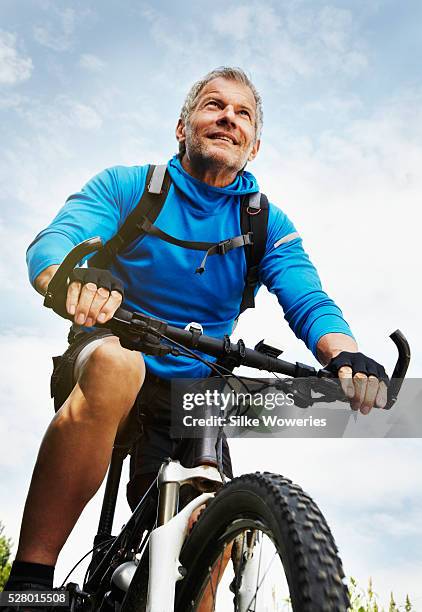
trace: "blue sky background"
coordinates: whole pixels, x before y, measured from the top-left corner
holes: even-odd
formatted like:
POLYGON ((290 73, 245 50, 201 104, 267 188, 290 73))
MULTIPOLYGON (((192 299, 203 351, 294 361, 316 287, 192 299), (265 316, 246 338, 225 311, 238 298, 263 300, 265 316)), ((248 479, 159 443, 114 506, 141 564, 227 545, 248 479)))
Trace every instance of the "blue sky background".
MULTIPOLYGON (((396 355, 387 335, 399 326, 409 338, 413 351, 412 376, 421 374, 420 206, 422 191, 422 88, 420 68, 422 4, 416 1, 327 2, 143 2, 2 0, 0 7, 0 251, 0 280, 4 295, 0 331, 3 377, 1 383, 0 517, 16 542, 24 499, 39 442, 53 412, 47 389, 51 354, 62 353, 67 325, 42 308, 40 299, 27 283, 24 250, 39 230, 48 223, 69 194, 106 166, 166 161, 177 149, 174 129, 185 94, 193 81, 220 64, 235 64, 248 70, 264 99, 264 128, 261 152, 249 169, 256 174, 262 190, 293 219, 330 295, 340 304, 364 352, 371 353, 391 370, 396 355)), ((370 574, 384 602, 392 588, 401 602, 408 591, 422 611, 422 443, 418 440, 281 440, 234 441, 233 452, 237 473, 261 468, 281 472, 299 482, 314 496, 329 519, 348 572, 365 583, 370 574)), ((312 356, 289 330, 273 297, 262 291, 257 312, 246 314, 236 333, 250 344, 269 334, 284 346, 286 359, 315 363, 312 356)), ((99 496, 88 507, 65 549, 57 569, 57 579, 63 578, 78 552, 85 549, 96 520, 99 496)), ((125 521, 127 509, 123 498, 116 525, 125 521)))

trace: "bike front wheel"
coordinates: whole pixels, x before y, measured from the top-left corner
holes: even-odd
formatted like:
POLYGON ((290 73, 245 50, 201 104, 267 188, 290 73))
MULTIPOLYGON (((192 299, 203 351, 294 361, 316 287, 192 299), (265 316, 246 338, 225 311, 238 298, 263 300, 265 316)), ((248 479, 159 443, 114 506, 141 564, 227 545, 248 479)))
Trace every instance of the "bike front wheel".
POLYGON ((348 590, 344 582, 344 572, 332 534, 321 512, 315 503, 301 488, 282 476, 269 473, 246 474, 233 480, 219 491, 199 518, 181 552, 180 560, 188 574, 177 586, 175 608, 177 612, 197 611, 273 612, 292 610, 296 612, 345 612, 349 606, 348 590))

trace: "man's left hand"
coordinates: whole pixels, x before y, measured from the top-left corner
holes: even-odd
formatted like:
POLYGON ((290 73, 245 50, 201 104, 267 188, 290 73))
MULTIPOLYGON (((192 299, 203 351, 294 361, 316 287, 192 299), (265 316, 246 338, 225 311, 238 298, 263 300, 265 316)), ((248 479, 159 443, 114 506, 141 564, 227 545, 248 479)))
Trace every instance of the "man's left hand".
POLYGON ((387 388, 389 381, 388 377, 383 366, 372 359, 359 352, 351 352, 343 351, 333 358, 325 368, 334 374, 338 375, 343 391, 350 401, 351 408, 356 411, 359 410, 363 414, 367 415, 374 406, 378 408, 384 408, 387 402, 387 388))

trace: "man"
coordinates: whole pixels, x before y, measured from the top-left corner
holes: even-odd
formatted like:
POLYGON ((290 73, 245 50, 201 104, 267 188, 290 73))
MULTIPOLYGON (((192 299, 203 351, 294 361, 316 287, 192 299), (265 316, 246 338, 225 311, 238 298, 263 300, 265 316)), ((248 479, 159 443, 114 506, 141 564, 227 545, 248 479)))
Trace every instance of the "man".
MULTIPOLYGON (((132 507, 169 450, 168 429, 168 394, 165 382, 174 377, 203 377, 209 372, 203 364, 185 357, 150 357, 122 348, 117 338, 91 329, 97 323, 107 323, 122 302, 124 284, 124 304, 127 309, 141 311, 181 327, 198 320, 206 333, 219 337, 231 331, 239 309, 246 269, 244 249, 237 248, 224 257, 211 257, 204 275, 193 274, 198 263, 198 253, 144 234, 116 257, 107 274, 81 268, 70 279, 65 306, 77 326, 77 338, 68 351, 65 365, 71 366, 70 394, 63 398, 41 444, 25 508, 17 555, 7 589, 23 588, 28 584, 51 588, 57 557, 84 507, 99 488, 107 469, 116 433, 122 429, 137 398, 149 412, 144 425, 152 428, 154 435, 143 436, 132 459, 131 479, 128 494, 132 507)), ((180 153, 167 164, 172 183, 166 201, 155 223, 163 231, 182 240, 220 241, 239 234, 239 198, 259 190, 254 176, 243 169, 259 152, 263 110, 259 95, 247 76, 239 69, 223 68, 211 72, 193 86, 186 99, 176 130, 180 153)), ((340 310, 322 290, 316 271, 303 250, 301 240, 291 222, 281 210, 270 204, 266 250, 260 265, 260 281, 276 294, 291 327, 321 361, 337 372, 352 408, 366 414, 375 406, 381 409, 387 403, 384 368, 362 355, 340 310)), ((74 245, 91 236, 100 235, 105 242, 111 238, 137 204, 145 187, 148 166, 110 168, 96 176, 78 193, 72 195, 48 228, 39 233, 27 252, 31 283, 43 295, 50 281, 63 258, 74 245)), ((231 475, 230 459, 226 445, 224 467, 226 474, 231 475)))

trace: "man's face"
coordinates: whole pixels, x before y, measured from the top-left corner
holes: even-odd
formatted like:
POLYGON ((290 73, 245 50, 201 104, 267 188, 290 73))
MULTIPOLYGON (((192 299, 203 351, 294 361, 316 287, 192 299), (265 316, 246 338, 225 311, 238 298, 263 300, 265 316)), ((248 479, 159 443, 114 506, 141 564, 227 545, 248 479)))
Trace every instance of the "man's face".
POLYGON ((191 161, 196 161, 206 165, 237 172, 243 168, 247 162, 254 160, 259 148, 259 141, 255 140, 256 128, 256 105, 254 96, 250 88, 236 81, 223 78, 216 78, 209 82, 201 91, 197 99, 195 108, 185 126, 180 119, 176 132, 177 140, 185 142, 187 158, 191 161))

